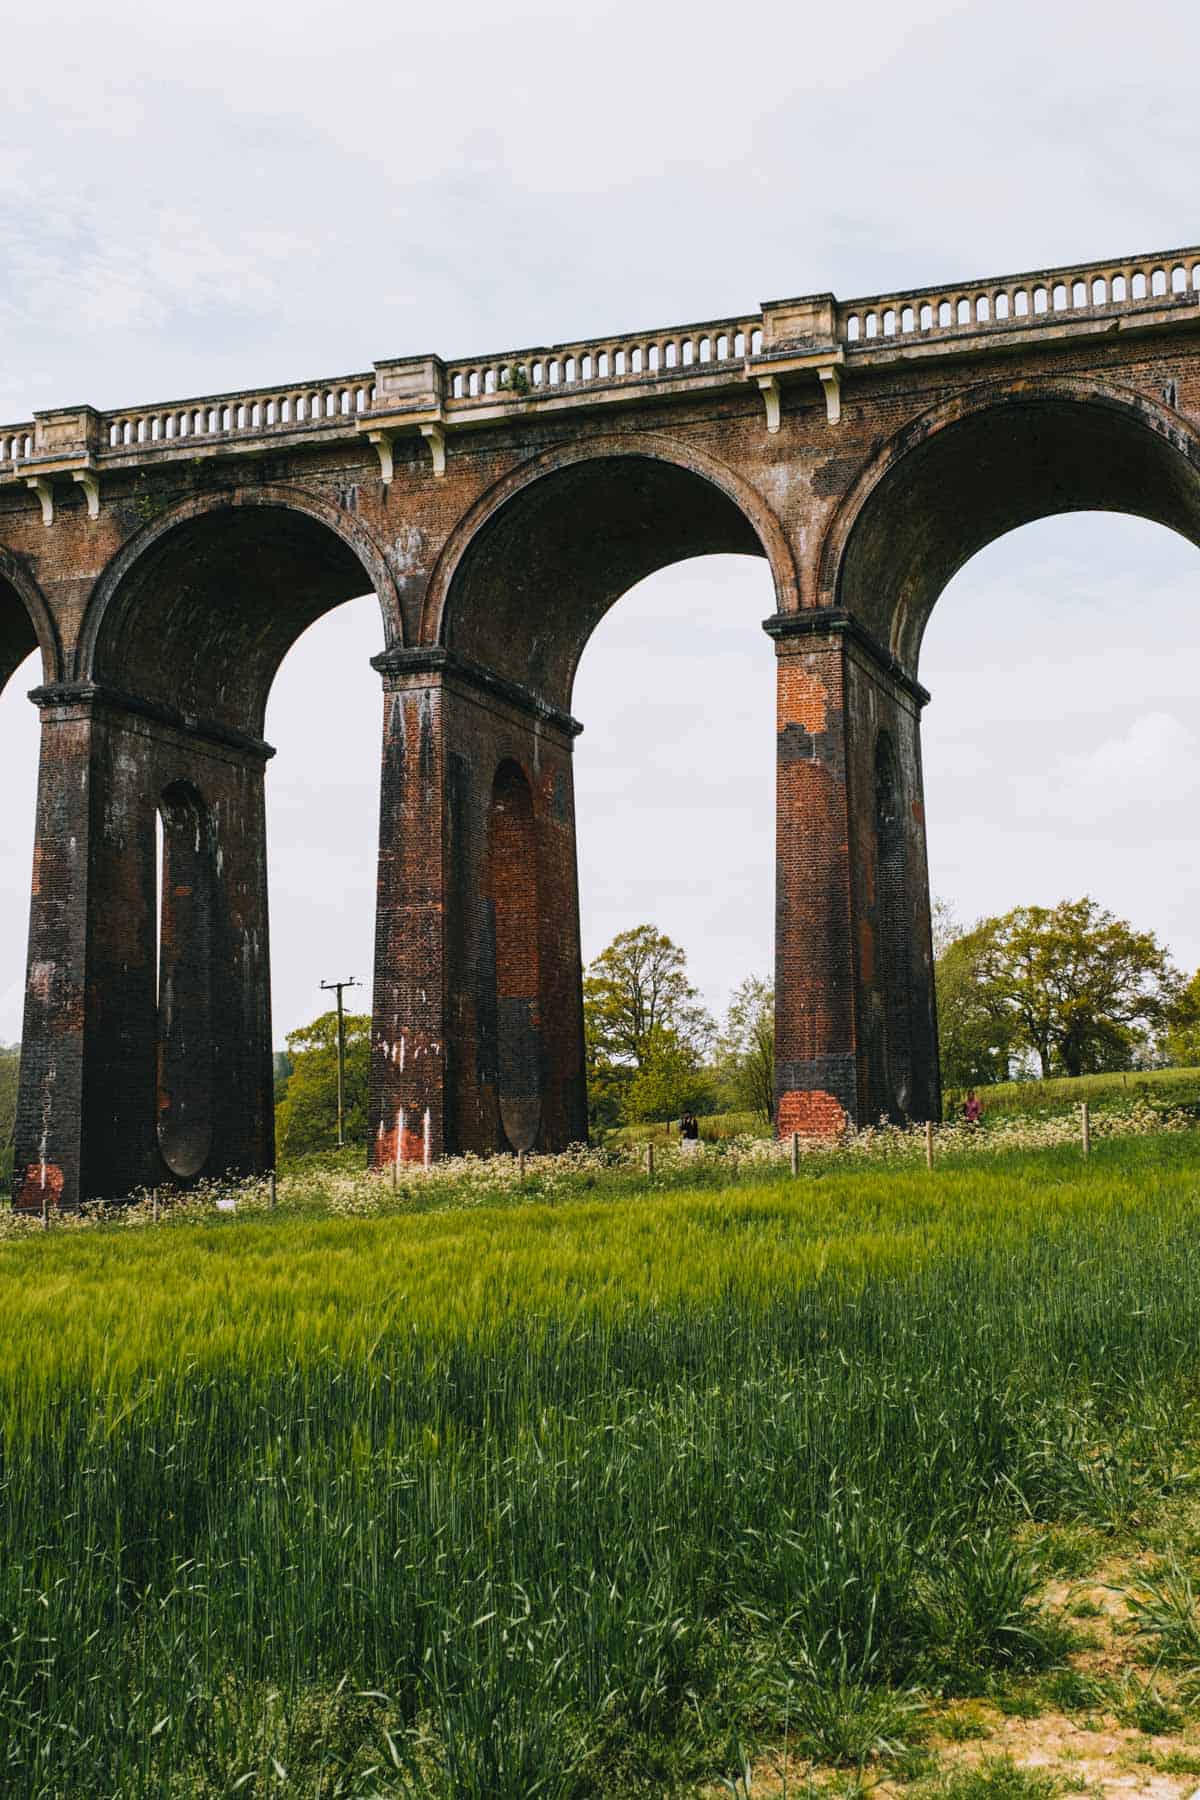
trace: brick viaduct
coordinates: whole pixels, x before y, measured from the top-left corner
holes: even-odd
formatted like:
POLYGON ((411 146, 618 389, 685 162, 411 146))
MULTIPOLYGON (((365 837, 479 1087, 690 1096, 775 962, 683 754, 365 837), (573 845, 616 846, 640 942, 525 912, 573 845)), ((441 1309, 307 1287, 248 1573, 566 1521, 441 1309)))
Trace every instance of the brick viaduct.
POLYGON ((920 746, 919 645, 932 608, 951 574, 988 541, 1030 519, 1079 508, 1140 513, 1200 542, 1200 249, 840 303, 829 293, 766 305, 755 315, 447 364, 433 356, 384 361, 356 376, 115 412, 65 407, 0 430, 0 687, 33 649, 41 650, 41 752, 13 1198, 35 1208, 273 1162, 262 721, 274 673, 300 632, 334 605, 372 588, 379 601, 384 700, 371 1114, 375 1160, 421 1160, 448 1151, 561 1146, 586 1134, 570 703, 575 668, 594 625, 634 582, 679 559, 718 551, 766 558, 777 602, 766 625, 778 652, 776 1067, 781 1130, 936 1114, 939 1102, 920 746), (156 814, 164 831, 158 893, 156 814))

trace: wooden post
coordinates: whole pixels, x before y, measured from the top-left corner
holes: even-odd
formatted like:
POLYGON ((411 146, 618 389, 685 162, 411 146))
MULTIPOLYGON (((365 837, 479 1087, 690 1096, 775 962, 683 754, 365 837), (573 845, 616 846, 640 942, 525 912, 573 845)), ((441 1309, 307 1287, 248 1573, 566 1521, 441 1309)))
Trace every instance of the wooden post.
POLYGON ((647 1143, 645 1153, 645 1164, 646 1174, 649 1179, 652 1179, 654 1174, 654 1153, 653 1144, 647 1143))
POLYGON ((160 1221, 160 1202, 158 1188, 152 1189, 152 1208, 153 1222, 157 1225, 160 1221))
POLYGON ((49 1226, 49 1216, 48 1197, 43 1187, 41 1213, 41 1224, 43 1230, 48 1230, 49 1226))
POLYGON ((1081 1106, 1082 1148, 1082 1154, 1085 1159, 1090 1156, 1090 1115, 1088 1102, 1084 1101, 1081 1106))
POLYGON ((398 1164, 397 1160, 393 1160, 391 1167, 391 1183, 393 1195, 396 1193, 398 1184, 398 1164))
POLYGON ((790 1141, 790 1164, 792 1176, 798 1176, 800 1164, 799 1133, 793 1130, 790 1141))
POLYGON ((934 1164, 934 1152, 933 1121, 925 1121, 925 1145, 926 1165, 928 1170, 932 1171, 934 1164))
POLYGON ((518 1150, 518 1173, 519 1179, 523 1181, 525 1177, 526 1161, 526 1153, 524 1149, 518 1150))
POLYGON ((274 1209, 277 1203, 277 1180, 276 1173, 273 1169, 269 1174, 268 1180, 269 1194, 269 1208, 274 1209))

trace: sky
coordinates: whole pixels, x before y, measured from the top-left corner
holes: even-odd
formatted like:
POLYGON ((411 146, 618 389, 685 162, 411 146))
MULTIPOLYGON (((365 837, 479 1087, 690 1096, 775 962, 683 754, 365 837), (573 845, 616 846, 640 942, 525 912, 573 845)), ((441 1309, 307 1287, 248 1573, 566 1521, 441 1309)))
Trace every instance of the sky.
MULTIPOLYGON (((386 356, 435 351, 448 357, 727 314, 800 291, 853 295, 1187 244, 1195 239, 1200 8, 1148 0, 1135 13, 1104 1, 825 6, 632 4, 361 4, 341 12, 303 0, 182 8, 109 0, 104 9, 0 0, 0 424, 58 404, 124 405, 357 371, 386 356)), ((940 599, 924 647, 926 794, 933 887, 961 918, 1084 892, 1162 936, 1185 968, 1200 963, 1196 916, 1200 558, 1192 547, 1140 521, 1090 515, 1025 527, 972 560, 940 599)), ((645 918, 676 936, 711 1007, 771 959, 773 661, 758 622, 775 608, 764 564, 707 558, 675 566, 626 595, 599 627, 581 667, 573 708, 585 724, 576 764, 585 954, 645 918), (717 747, 708 724, 718 705, 737 722, 717 747)), ((323 619, 291 652, 273 694, 267 732, 280 751, 268 774, 276 1039, 316 1013, 321 979, 370 973, 380 698, 367 658, 379 647, 377 611, 367 598, 323 619)), ((0 1041, 19 1033, 37 738, 30 665, 0 699, 0 1041)))

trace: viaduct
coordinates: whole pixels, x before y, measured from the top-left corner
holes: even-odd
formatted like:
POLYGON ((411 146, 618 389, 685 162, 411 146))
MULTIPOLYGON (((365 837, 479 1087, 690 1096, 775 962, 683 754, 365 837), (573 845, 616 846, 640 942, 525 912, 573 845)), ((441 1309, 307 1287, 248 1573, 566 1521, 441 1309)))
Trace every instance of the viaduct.
POLYGON ((771 303, 746 316, 445 363, 435 355, 386 360, 357 375, 109 412, 67 406, 0 429, 0 688, 34 648, 41 652, 41 746, 14 1188, 15 1205, 40 1208, 274 1162, 262 721, 274 674, 299 633, 330 608, 371 588, 379 601, 383 724, 371 1112, 372 1158, 418 1162, 450 1151, 559 1147, 586 1134, 570 703, 576 665, 596 623, 630 586, 661 566, 714 551, 766 558, 776 605, 765 625, 777 648, 777 1099, 781 1132, 938 1113, 939 1097, 920 745, 922 631, 947 580, 981 546, 1025 521, 1078 508, 1140 513, 1200 543, 1200 248, 843 302, 828 293, 771 303))

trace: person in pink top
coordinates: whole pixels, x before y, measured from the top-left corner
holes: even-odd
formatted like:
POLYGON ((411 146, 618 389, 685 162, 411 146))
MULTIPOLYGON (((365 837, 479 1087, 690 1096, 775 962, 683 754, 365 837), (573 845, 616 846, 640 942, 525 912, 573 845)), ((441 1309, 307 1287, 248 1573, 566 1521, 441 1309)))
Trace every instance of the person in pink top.
POLYGON ((982 1116, 982 1104, 973 1088, 968 1091, 963 1108, 963 1114, 966 1121, 969 1125, 975 1126, 979 1124, 982 1116))

